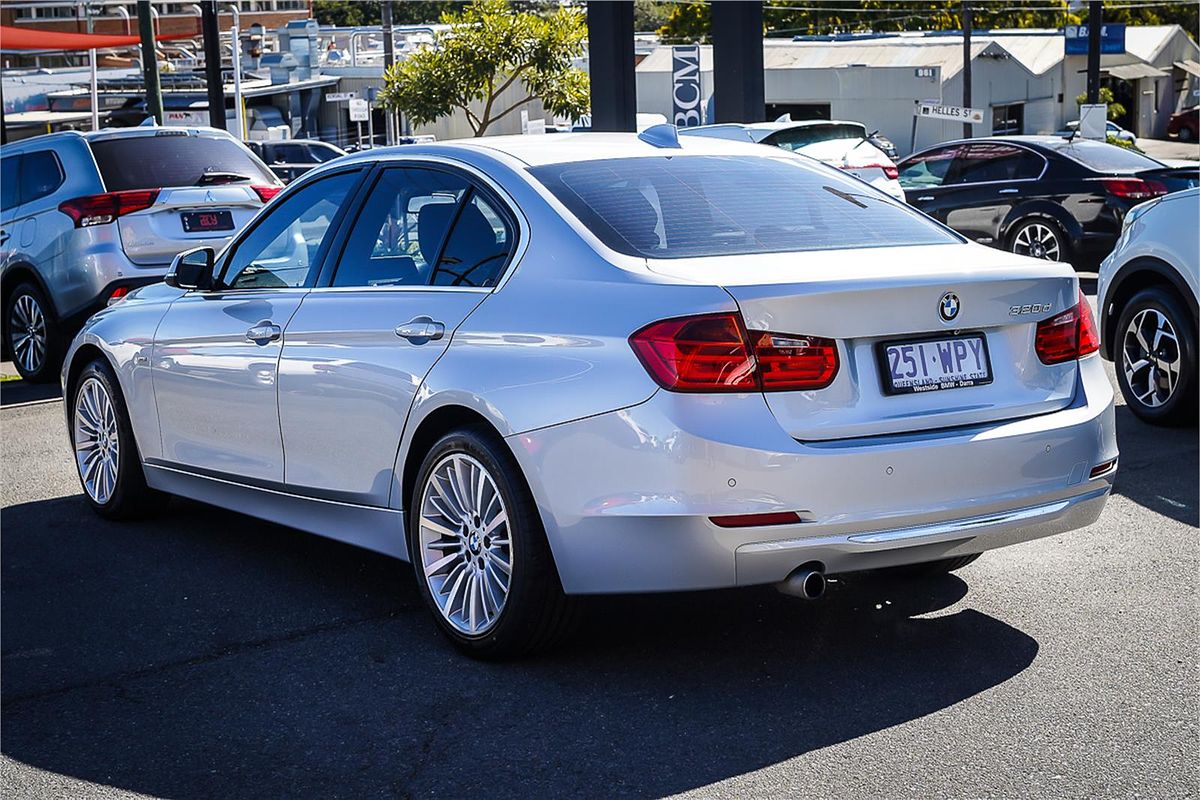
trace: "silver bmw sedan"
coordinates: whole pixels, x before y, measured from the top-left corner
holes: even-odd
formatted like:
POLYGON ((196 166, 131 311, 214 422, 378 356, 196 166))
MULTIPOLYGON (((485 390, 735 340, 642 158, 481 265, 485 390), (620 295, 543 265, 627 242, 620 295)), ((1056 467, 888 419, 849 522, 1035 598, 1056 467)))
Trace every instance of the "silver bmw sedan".
POLYGON ((927 576, 963 567, 984 551, 1089 525, 1101 514, 1117 465, 1112 391, 1097 355, 1098 334, 1071 267, 981 247, 841 171, 771 147, 676 135, 664 126, 643 133, 507 137, 375 151, 329 162, 287 187, 220 254, 201 248, 178 255, 165 284, 143 288, 91 318, 70 349, 63 371, 69 433, 86 499, 100 515, 122 519, 158 507, 168 495, 185 496, 409 560, 438 627, 462 650, 477 657, 514 656, 547 646, 569 630, 581 595, 776 584, 794 595, 818 597, 826 574, 889 568, 927 576))

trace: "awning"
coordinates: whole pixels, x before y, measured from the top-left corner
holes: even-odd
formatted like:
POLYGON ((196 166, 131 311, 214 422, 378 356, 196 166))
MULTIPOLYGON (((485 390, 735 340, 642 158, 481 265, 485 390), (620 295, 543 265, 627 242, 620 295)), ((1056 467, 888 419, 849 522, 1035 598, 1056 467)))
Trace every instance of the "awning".
POLYGON ((1196 77, 1200 77, 1200 62, 1193 60, 1175 61, 1173 66, 1196 77))
POLYGON ((1167 73, 1159 69, 1148 64, 1130 64, 1124 65, 1108 67, 1103 70, 1113 77, 1123 80, 1136 80, 1142 78, 1150 78, 1165 77, 1167 73))
MULTIPOLYGON (((136 35, 109 35, 63 32, 24 27, 0 26, 0 50, 19 51, 79 51, 139 46, 141 39, 136 35)), ((163 34, 155 37, 158 41, 195 38, 199 33, 185 33, 181 34, 163 34)))

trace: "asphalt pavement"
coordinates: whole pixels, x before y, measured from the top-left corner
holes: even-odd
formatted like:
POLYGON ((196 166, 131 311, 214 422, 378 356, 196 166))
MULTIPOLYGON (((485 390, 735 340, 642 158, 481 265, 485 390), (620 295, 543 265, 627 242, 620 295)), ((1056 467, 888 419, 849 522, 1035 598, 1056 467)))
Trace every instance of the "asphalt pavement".
POLYGON ((1118 408, 1121 465, 1115 492, 1099 522, 1084 530, 990 553, 956 575, 911 584, 863 574, 836 581, 824 599, 810 604, 763 589, 602 599, 593 603, 577 642, 559 653, 518 663, 490 665, 466 661, 440 639, 420 602, 407 564, 184 500, 154 520, 120 525, 99 520, 85 506, 67 447, 62 405, 53 392, 6 382, 0 386, 0 789, 6 797, 462 797, 786 797, 1194 797, 1198 795, 1198 453, 1196 429, 1154 430, 1118 408))

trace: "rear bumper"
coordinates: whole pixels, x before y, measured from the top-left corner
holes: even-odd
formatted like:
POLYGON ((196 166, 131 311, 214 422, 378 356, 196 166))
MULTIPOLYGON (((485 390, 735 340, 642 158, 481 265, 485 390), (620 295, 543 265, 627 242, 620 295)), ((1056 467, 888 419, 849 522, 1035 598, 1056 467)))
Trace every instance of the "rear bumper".
POLYGON ((818 561, 828 573, 848 572, 976 553, 1086 526, 1099 517, 1116 470, 1091 478, 1093 468, 1117 457, 1111 387, 1098 357, 1083 359, 1075 399, 1068 408, 1039 416, 966 428, 818 443, 800 443, 785 435, 760 395, 699 396, 660 392, 639 406, 510 437, 509 442, 531 485, 565 589, 572 593, 671 591, 772 583, 783 579, 799 565, 818 561), (721 529, 710 516, 798 511, 801 524, 721 529))

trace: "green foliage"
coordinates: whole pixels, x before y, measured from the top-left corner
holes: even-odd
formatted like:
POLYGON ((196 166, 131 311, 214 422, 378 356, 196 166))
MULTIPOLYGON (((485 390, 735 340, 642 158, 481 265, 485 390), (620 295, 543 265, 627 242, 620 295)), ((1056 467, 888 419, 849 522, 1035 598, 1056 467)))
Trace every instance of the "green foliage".
POLYGON ((669 2, 659 2, 655 0, 635 0, 634 11, 634 30, 638 32, 653 32, 666 24, 676 4, 669 2))
POLYGON ((1107 134, 1106 141, 1110 144, 1140 153, 1144 153, 1144 151, 1133 143, 1125 139, 1122 139, 1112 134, 1107 134))
MULTIPOLYGON (((378 25, 381 21, 380 3, 376 0, 313 0, 313 15, 321 25, 347 26, 378 25)), ((450 12, 461 6, 459 2, 397 2, 393 3, 393 22, 398 25, 432 23, 438 22, 445 13, 450 12)))
POLYGON ((475 135, 482 136, 492 124, 536 97, 551 114, 572 117, 585 115, 589 102, 588 74, 572 66, 572 59, 582 54, 587 31, 583 13, 563 5, 543 14, 515 10, 506 0, 478 0, 443 15, 442 21, 452 27, 434 47, 425 48, 396 63, 385 75, 379 102, 402 112, 415 124, 426 124, 460 109, 464 111, 475 135), (525 88, 524 96, 504 109, 497 108, 498 97, 513 84, 525 88), (482 103, 484 107, 477 113, 471 105, 482 103))
MULTIPOLYGON (((1115 102, 1114 95, 1110 87, 1100 87, 1099 92, 1099 102, 1107 104, 1107 119, 1115 121, 1125 115, 1126 109, 1122 104, 1115 102)), ((1086 92, 1077 95, 1076 100, 1077 106, 1081 106, 1087 102, 1087 97, 1086 92)))

